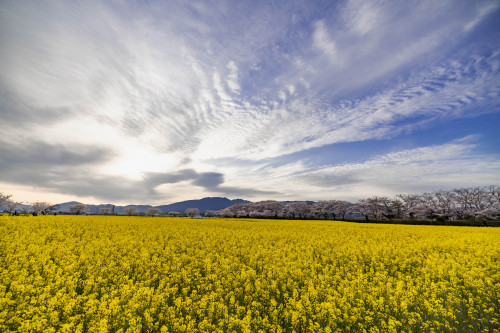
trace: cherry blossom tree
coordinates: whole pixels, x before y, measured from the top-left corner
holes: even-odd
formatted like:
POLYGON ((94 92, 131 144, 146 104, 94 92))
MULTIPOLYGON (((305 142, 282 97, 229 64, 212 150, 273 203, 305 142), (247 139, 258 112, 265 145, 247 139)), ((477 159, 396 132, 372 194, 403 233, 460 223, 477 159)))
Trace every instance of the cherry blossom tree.
POLYGON ((187 210, 186 208, 185 215, 192 218, 193 218, 200 215, 199 209, 197 208, 188 208, 187 210))
POLYGON ((6 202, 5 205, 7 208, 9 212, 9 214, 13 215, 15 212, 20 203, 14 201, 10 201, 10 200, 6 202))
POLYGON ((240 217, 238 218, 245 217, 250 217, 250 212, 249 212, 246 210, 243 209, 236 212, 236 217, 240 217))
POLYGON ((311 212, 312 204, 310 204, 306 202, 299 201, 297 202, 293 202, 287 205, 288 208, 289 206, 289 212, 291 212, 293 218, 297 217, 301 219, 308 217, 311 212))
POLYGON ((46 202, 42 202, 38 201, 36 202, 31 204, 34 215, 43 214, 45 214, 49 212, 53 206, 50 203, 46 202))
POLYGON ((78 215, 86 214, 87 213, 87 209, 86 205, 82 204, 74 204, 76 205, 72 205, 68 206, 68 209, 71 214, 78 215))
POLYGON ((386 205, 389 200, 387 197, 383 197, 373 196, 374 197, 367 198, 366 201, 369 211, 369 215, 376 219, 382 218, 384 215, 388 213, 387 210, 387 205, 386 205))
POLYGON ((213 210, 207 210, 206 212, 205 210, 204 216, 207 217, 213 217, 217 215, 217 212, 213 210))
POLYGON ((334 211, 336 215, 340 215, 342 218, 343 221, 345 219, 345 215, 352 212, 353 205, 351 202, 340 200, 335 200, 334 211))
POLYGON ((236 214, 231 207, 233 206, 226 208, 218 211, 217 213, 219 216, 228 218, 235 217, 236 215, 236 214))
POLYGON ((138 209, 134 206, 128 206, 123 208, 124 213, 128 215, 128 216, 137 215, 138 213, 138 209))
POLYGON ((336 217, 336 201, 334 200, 327 200, 323 201, 316 202, 313 206, 312 211, 314 214, 319 216, 325 219, 329 218, 332 215, 334 220, 336 217))
POLYGON ((182 214, 181 212, 175 211, 170 211, 169 213, 168 211, 168 216, 175 217, 181 216, 182 214))
POLYGON ((3 194, 3 192, 0 192, 0 206, 4 206, 9 200, 10 197, 12 197, 12 195, 3 194))
POLYGON ((443 190, 439 190, 439 191, 432 192, 436 199, 438 211, 438 215, 445 220, 449 220, 452 215, 453 215, 454 211, 455 197, 453 192, 443 190))
POLYGON ((359 214, 365 217, 366 220, 368 221, 372 211, 370 205, 368 201, 368 199, 360 199, 352 208, 353 212, 357 214, 359 214))
POLYGON ((102 215, 107 215, 111 214, 112 210, 111 208, 107 207, 102 207, 100 208, 99 209, 99 213, 102 215))
POLYGON ((259 203, 259 205, 263 214, 263 216, 268 217, 272 217, 277 218, 282 210, 284 205, 281 203, 277 201, 273 201, 269 200, 270 201, 263 201, 259 203))
POLYGON ((30 206, 28 205, 23 204, 20 206, 20 210, 22 214, 29 214, 30 212, 30 206))
POLYGON ((370 218, 379 219, 408 218, 412 219, 417 218, 440 219, 444 220, 469 218, 470 219, 500 219, 500 186, 491 185, 482 187, 456 189, 451 191, 441 190, 419 194, 399 194, 392 198, 383 196, 377 196, 361 199, 355 204, 348 201, 336 200, 327 200, 314 203, 301 201, 285 203, 274 201, 264 201, 253 203, 237 204, 216 212, 222 217, 256 217, 260 218, 279 217, 300 218, 321 217, 326 219, 330 217, 340 217, 344 219, 346 214, 353 213, 363 215, 366 219, 370 218))
POLYGON ((403 202, 402 202, 396 198, 394 199, 392 199, 389 204, 391 208, 391 211, 394 217, 398 219, 403 219, 405 216, 405 212, 404 207, 405 209, 403 202))
POLYGON ((159 215, 161 214, 161 210, 160 209, 155 207, 150 207, 152 208, 148 208, 145 214, 145 215, 150 216, 154 216, 159 215))
POLYGON ((399 194, 395 196, 401 200, 402 205, 401 209, 404 215, 402 215, 412 219, 417 217, 419 212, 421 212, 421 203, 422 203, 421 199, 419 195, 411 194, 399 194))

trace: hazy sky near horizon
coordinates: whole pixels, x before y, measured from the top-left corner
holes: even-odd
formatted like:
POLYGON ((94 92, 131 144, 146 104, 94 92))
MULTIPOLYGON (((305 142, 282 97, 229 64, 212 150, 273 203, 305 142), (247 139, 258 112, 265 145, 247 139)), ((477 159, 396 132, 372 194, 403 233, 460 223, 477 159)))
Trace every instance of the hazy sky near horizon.
POLYGON ((292 200, 357 199, 375 195, 388 195, 500 183, 500 1, 158 1, 154 0, 132 1, 40 1, 6 0, 0 6, 0 192, 10 193, 16 201, 67 201, 160 204, 212 196, 224 196, 230 198, 292 200))

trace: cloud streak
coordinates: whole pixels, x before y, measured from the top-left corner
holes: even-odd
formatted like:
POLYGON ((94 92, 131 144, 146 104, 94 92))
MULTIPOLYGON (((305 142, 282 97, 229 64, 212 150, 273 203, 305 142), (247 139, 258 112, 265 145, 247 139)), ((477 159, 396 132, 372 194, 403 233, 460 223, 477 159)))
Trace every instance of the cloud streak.
POLYGON ((474 151, 476 147, 476 137, 466 137, 445 144, 398 151, 378 156, 362 162, 323 167, 311 172, 305 172, 294 177, 297 182, 307 184, 316 187, 323 187, 332 190, 340 196, 350 199, 354 198, 358 199, 368 195, 378 195, 383 192, 392 195, 399 193, 408 193, 426 191, 452 187, 486 185, 497 182, 500 166, 500 161, 497 156, 478 155, 474 151), (343 193, 346 188, 351 188, 347 193, 343 193))
MULTIPOLYGON (((40 150, 54 149, 65 155, 64 161, 81 158, 81 164, 54 163, 46 167, 44 157, 34 154, 19 165, 41 161, 42 174, 67 169, 44 184, 47 188, 77 195, 92 195, 92 187, 102 184, 103 191, 94 195, 100 198, 127 198, 112 192, 132 193, 128 184, 135 186, 144 200, 156 200, 170 184, 224 195, 281 196, 288 187, 267 181, 265 172, 248 164, 266 165, 268 159, 280 160, 288 155, 339 143, 394 139, 447 120, 498 113, 500 97, 498 33, 485 34, 499 14, 499 2, 458 2, 453 3, 426 1, 410 3, 347 1, 326 3, 313 1, 307 4, 291 2, 277 6, 264 1, 236 4, 219 0, 208 6, 202 2, 171 1, 167 7, 160 0, 141 3, 124 2, 78 1, 69 3, 47 0, 33 5, 13 0, 5 2, 0 13, 0 128, 10 141, 25 132, 32 138, 18 148, 23 151, 35 151, 36 142, 43 142, 40 150), (85 168, 91 181, 70 185, 69 176, 76 167, 85 168), (96 155, 70 152, 64 149, 71 147, 95 147, 96 155), (225 166, 212 164, 213 159, 229 161, 225 166), (242 180, 239 174, 253 181, 242 180), (249 161, 246 166, 237 161, 249 161)), ((335 176, 323 180, 323 184, 354 183, 363 176, 351 175, 342 179, 335 176)), ((297 160, 304 172, 313 172, 320 166, 297 160)), ((14 166, 14 159, 9 158, 3 169, 14 166)), ((22 179, 13 171, 15 179, 22 179)))

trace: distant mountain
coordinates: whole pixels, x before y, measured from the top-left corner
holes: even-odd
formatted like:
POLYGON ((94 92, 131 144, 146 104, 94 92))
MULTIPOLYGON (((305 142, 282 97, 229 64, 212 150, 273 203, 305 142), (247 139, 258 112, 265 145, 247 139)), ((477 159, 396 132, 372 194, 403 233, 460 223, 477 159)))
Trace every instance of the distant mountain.
MULTIPOLYGON (((31 206, 29 205, 24 204, 20 203, 17 207, 16 210, 18 213, 21 212, 24 207, 28 207, 26 208, 31 209, 31 206)), ((8 207, 6 206, 0 206, 0 213, 2 212, 7 213, 8 211, 8 207)))
MULTIPOLYGON (((208 210, 218 210, 223 209, 238 203, 249 203, 249 201, 241 199, 237 199, 231 200, 224 197, 208 197, 197 200, 191 200, 179 202, 167 205, 156 206, 155 208, 159 208, 162 212, 166 213, 172 211, 184 212, 187 208, 198 208, 201 213, 203 213, 208 210)), ((93 214, 99 213, 99 208, 111 208, 114 213, 118 214, 122 214, 125 207, 135 206, 139 212, 145 213, 148 208, 154 207, 150 205, 133 205, 121 206, 110 204, 102 204, 98 205, 86 204, 88 213, 93 214)), ((61 212, 68 211, 70 205, 82 204, 79 202, 73 201, 55 205, 56 211, 61 212)))
POLYGON ((227 198, 223 197, 207 197, 202 199, 196 200, 189 200, 171 204, 167 205, 157 206, 163 212, 176 211, 183 212, 189 208, 198 208, 201 213, 202 213, 208 210, 213 210, 215 211, 226 208, 235 204, 240 203, 249 203, 249 201, 241 199, 237 199, 231 200, 227 198))
POLYGON ((81 204, 80 202, 72 201, 70 202, 63 203, 55 205, 54 204, 55 211, 60 212, 66 211, 70 210, 67 208, 72 205, 81 204))

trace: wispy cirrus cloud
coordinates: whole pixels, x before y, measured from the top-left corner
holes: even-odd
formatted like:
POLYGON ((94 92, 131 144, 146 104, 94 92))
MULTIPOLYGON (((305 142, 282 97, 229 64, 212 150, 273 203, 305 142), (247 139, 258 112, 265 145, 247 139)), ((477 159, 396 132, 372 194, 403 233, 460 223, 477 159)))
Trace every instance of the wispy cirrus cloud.
POLYGON ((294 177, 296 182, 307 184, 313 187, 323 187, 333 191, 337 196, 352 200, 385 192, 387 196, 399 193, 413 193, 435 190, 441 188, 454 188, 464 186, 488 185, 496 182, 500 168, 500 161, 497 156, 488 156, 475 153, 477 137, 472 136, 460 139, 444 144, 397 151, 356 163, 349 163, 332 166, 328 166, 309 172, 302 172, 294 177))
MULTIPOLYGON (((47 0, 34 4, 6 1, 0 11, 0 85, 0 128, 10 139, 27 130, 33 139, 57 147, 93 146, 111 152, 106 160, 95 162, 88 177, 101 180, 127 178, 139 188, 183 184, 204 194, 278 196, 289 190, 286 186, 267 180, 266 175, 279 175, 281 167, 267 165, 267 169, 244 165, 240 161, 265 165, 267 160, 337 143, 396 138, 446 120, 498 112, 500 97, 498 33, 483 34, 499 14, 499 1, 438 3, 427 1, 409 3, 352 1, 273 4, 263 1, 235 4, 226 0, 212 3, 172 1, 167 5, 159 1, 143 3, 124 2, 78 1, 69 3, 47 0), (151 178, 154 173, 172 177, 186 177, 181 181, 153 185, 151 178), (230 161, 225 165, 213 164, 213 159, 230 161)), ((318 166, 305 161, 296 161, 297 172, 315 172, 318 166)), ((345 184, 360 178, 353 174, 342 180, 345 184)), ((143 198, 152 197, 161 191, 144 191, 143 198)), ((67 185, 68 190, 81 195, 75 186, 67 185)), ((109 197, 115 187, 112 183, 105 192, 109 197)), ((86 187, 88 196, 98 181, 86 187)))
POLYGON ((390 196, 400 193, 415 193, 440 189, 495 184, 500 170, 500 160, 498 155, 489 155, 478 152, 478 145, 481 135, 471 135, 444 143, 407 149, 395 149, 390 152, 373 156, 367 156, 360 161, 321 165, 307 160, 276 165, 274 160, 268 163, 250 165, 242 172, 240 168, 226 169, 230 179, 234 172, 239 172, 239 176, 260 187, 279 188, 281 192, 272 197, 283 200, 293 200, 297 199, 308 200, 341 199, 354 201, 373 195, 385 195, 390 196))

